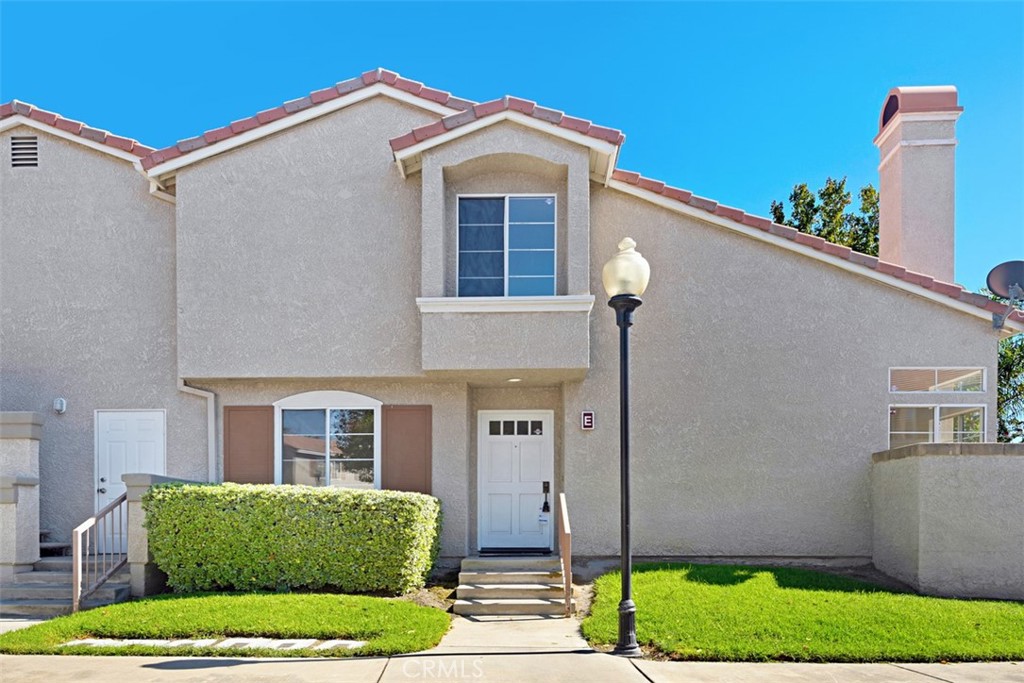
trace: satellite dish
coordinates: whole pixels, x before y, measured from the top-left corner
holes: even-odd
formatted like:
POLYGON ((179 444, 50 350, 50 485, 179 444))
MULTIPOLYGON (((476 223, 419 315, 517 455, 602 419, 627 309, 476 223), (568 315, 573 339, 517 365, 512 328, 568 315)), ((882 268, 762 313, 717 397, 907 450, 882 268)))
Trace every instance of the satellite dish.
POLYGON ((987 286, 989 290, 998 296, 1009 300, 1009 304, 1004 314, 993 313, 993 328, 1001 329, 1006 319, 1014 309, 1016 304, 1024 299, 1024 261, 1017 260, 1002 263, 991 270, 987 278, 987 286))
POLYGON ((1003 298, 1010 299, 1021 299, 1024 292, 1024 261, 1007 261, 992 269, 987 278, 987 286, 990 291, 1003 298))

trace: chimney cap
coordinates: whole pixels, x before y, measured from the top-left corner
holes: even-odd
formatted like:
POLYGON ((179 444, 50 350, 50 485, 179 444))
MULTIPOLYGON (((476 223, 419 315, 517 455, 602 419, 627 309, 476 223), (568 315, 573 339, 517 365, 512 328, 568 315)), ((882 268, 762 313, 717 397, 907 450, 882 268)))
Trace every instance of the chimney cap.
POLYGON ((956 87, 951 85, 943 86, 904 86, 892 88, 888 94, 879 119, 879 134, 897 113, 950 112, 962 112, 964 108, 958 105, 958 95, 956 87))

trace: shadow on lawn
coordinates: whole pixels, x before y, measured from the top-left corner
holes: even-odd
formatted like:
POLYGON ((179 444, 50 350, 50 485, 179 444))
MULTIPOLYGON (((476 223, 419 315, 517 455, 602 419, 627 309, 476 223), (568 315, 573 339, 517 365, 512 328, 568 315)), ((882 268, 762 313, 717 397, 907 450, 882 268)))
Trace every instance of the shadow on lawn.
POLYGON ((775 583, 779 588, 799 590, 817 590, 847 592, 871 592, 896 593, 900 592, 866 582, 822 572, 802 569, 761 566, 749 566, 673 563, 652 563, 634 565, 634 574, 668 570, 682 570, 680 578, 683 582, 720 586, 733 586, 743 584, 759 575, 767 573, 772 575, 775 583))

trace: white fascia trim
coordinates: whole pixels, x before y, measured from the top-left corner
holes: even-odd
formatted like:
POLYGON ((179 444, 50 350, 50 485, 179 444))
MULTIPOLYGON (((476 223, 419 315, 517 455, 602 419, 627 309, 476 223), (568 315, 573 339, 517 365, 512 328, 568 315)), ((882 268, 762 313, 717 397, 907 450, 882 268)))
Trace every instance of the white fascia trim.
POLYGON ((186 384, 184 379, 178 377, 178 391, 205 399, 207 412, 208 481, 216 484, 219 480, 216 461, 216 423, 215 396, 213 392, 192 387, 186 384))
POLYGON ((948 139, 928 139, 901 141, 898 145, 894 145, 892 149, 882 159, 878 166, 879 171, 901 148, 914 147, 951 146, 958 146, 958 140, 953 137, 948 139))
POLYGON ((568 295, 566 296, 536 297, 421 297, 416 299, 416 303, 421 313, 524 313, 547 312, 582 312, 589 313, 592 309, 595 299, 594 295, 568 295))
MULTIPOLYGON (((603 155, 613 156, 619 147, 610 143, 518 112, 506 110, 457 127, 442 134, 425 140, 407 148, 395 152, 395 158, 404 176, 405 172, 404 167, 406 161, 414 159, 428 150, 474 132, 505 121, 509 121, 567 141, 587 147, 603 155)), ((608 168, 615 168, 610 164, 608 168)))
POLYGON ((380 95, 444 116, 458 113, 459 110, 442 105, 380 83, 376 83, 334 99, 310 107, 262 126, 172 159, 152 168, 148 172, 149 177, 156 178, 171 174, 184 167, 247 144, 254 141, 380 95))
POLYGON ((159 183, 157 181, 150 179, 149 182, 149 193, 154 197, 171 204, 176 204, 176 196, 163 190, 159 183))
POLYGON ((919 122, 956 121, 960 116, 962 112, 957 112, 934 112, 898 113, 893 116, 882 131, 877 135, 873 142, 877 146, 882 146, 888 138, 902 123, 919 122))
MULTIPOLYGON (((991 324, 992 314, 987 310, 956 300, 923 287, 890 276, 841 258, 835 257, 787 239, 690 206, 617 180, 612 180, 608 187, 644 200, 674 212, 733 231, 757 240, 813 259, 848 272, 932 301, 984 320, 991 324)), ((1024 332, 1024 324, 1007 319, 1005 326, 1019 332, 1024 332)), ((1013 332, 1007 332, 1006 336, 1012 336, 1013 332)))
POLYGON ((71 142, 79 144, 94 150, 131 163, 139 162, 139 156, 130 153, 71 133, 52 126, 47 125, 19 114, 0 121, 0 132, 19 126, 26 126, 71 142))

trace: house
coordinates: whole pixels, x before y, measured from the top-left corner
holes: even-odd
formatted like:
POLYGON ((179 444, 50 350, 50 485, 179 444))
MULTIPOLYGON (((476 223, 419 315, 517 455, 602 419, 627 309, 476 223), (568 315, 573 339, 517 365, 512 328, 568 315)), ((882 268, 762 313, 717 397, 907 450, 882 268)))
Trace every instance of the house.
POLYGON ((991 317, 1003 308, 953 283, 954 125, 962 110, 953 87, 896 88, 887 96, 880 119, 881 258, 872 258, 616 166, 624 134, 512 96, 476 104, 378 69, 159 150, 16 101, 0 106, 2 228, 0 410, 38 413, 40 523, 57 541, 122 491, 125 472, 148 472, 194 480, 401 488, 431 492, 444 503, 442 562, 453 564, 484 549, 553 549, 552 504, 561 491, 570 503, 576 556, 598 558, 618 555, 618 335, 600 280, 601 267, 628 234, 651 264, 653 277, 633 329, 633 542, 636 555, 862 564, 873 560, 872 454, 913 443, 995 441, 998 339, 1024 330, 1024 317, 1016 313, 997 331, 991 317), (593 429, 581 428, 582 412, 593 411, 593 429))

